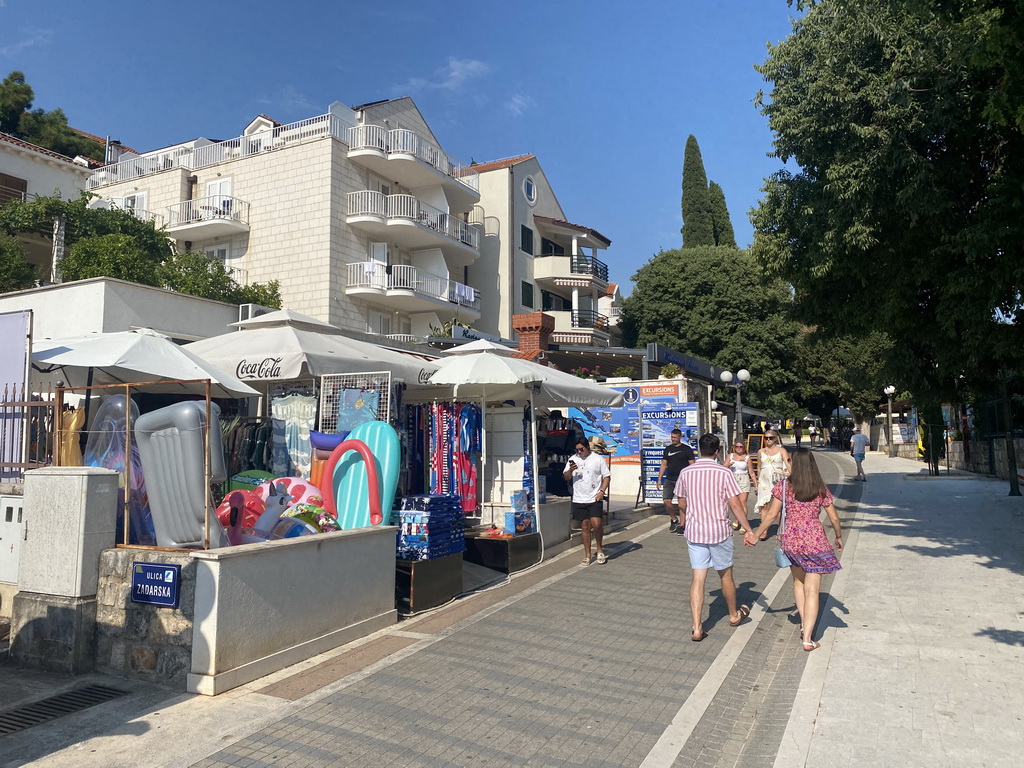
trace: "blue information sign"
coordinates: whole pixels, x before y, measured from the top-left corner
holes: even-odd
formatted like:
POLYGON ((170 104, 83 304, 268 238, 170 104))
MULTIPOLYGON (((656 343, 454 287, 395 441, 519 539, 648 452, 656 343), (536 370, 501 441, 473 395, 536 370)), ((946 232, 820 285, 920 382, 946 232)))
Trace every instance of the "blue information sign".
POLYGON ((132 562, 132 585, 131 598, 132 602, 148 604, 166 607, 177 608, 179 603, 181 564, 171 564, 132 562))

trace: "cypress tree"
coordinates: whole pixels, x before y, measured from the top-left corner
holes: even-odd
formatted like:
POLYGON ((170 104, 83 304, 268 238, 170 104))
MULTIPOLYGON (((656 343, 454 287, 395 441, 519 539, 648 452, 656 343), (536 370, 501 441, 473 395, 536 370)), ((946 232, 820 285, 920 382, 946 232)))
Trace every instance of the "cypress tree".
POLYGON ((683 170, 681 208, 683 223, 681 230, 684 248, 715 245, 712 210, 707 178, 697 140, 692 134, 686 141, 683 170))
POLYGON ((717 246, 737 247, 734 232, 722 188, 712 180, 709 184, 709 195, 715 242, 717 246))

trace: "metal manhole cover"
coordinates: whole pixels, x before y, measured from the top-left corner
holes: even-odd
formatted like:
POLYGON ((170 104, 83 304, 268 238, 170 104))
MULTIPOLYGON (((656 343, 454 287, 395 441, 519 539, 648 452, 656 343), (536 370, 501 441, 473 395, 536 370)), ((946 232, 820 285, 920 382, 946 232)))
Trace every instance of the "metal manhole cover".
POLYGON ((72 713, 77 712, 127 694, 129 692, 100 685, 90 685, 35 702, 16 709, 0 713, 0 737, 44 723, 72 713))

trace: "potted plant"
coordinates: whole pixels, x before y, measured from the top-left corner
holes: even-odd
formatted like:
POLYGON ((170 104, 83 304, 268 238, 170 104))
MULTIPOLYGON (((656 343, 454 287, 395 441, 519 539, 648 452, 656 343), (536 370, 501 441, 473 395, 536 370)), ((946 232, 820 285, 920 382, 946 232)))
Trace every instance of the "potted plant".
POLYGON ((625 365, 614 369, 611 376, 606 378, 606 383, 622 383, 631 381, 635 369, 631 366, 625 365))
POLYGON ((659 377, 661 379, 676 379, 681 376, 682 370, 676 363, 669 363, 663 366, 662 366, 659 377))

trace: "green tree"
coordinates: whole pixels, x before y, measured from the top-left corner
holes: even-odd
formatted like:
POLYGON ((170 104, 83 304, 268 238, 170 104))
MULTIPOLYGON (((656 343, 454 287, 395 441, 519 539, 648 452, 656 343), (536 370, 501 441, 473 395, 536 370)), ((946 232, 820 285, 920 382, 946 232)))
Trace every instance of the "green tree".
POLYGON ((802 405, 811 412, 824 418, 839 406, 847 407, 857 421, 865 421, 875 415, 884 386, 889 383, 884 376, 893 350, 892 341, 883 333, 873 332, 865 336, 846 335, 824 338, 805 329, 798 338, 795 370, 797 374, 797 395, 802 405))
POLYGON ((0 84, 0 131, 7 133, 39 146, 70 157, 82 155, 102 162, 104 155, 104 147, 96 141, 74 131, 68 124, 66 117, 61 109, 46 111, 41 109, 31 110, 35 94, 30 85, 26 83, 23 72, 13 71, 0 84))
POLYGON ((681 209, 683 222, 682 232, 682 247, 687 248, 715 245, 714 228, 708 182, 699 146, 695 137, 691 134, 688 138, 685 146, 682 185, 681 209))
POLYGON ((751 405, 789 414, 796 409, 792 368, 798 326, 788 318, 789 292, 782 280, 766 279, 757 263, 744 251, 722 247, 707 246, 659 252, 635 274, 632 295, 624 300, 621 323, 627 347, 656 342, 732 370, 747 368, 753 375, 744 397, 751 405))
POLYGON ((712 219, 715 245, 736 248, 737 246, 733 227, 726 203, 724 192, 717 183, 712 180, 709 184, 709 197, 712 219))
POLYGON ((201 252, 174 253, 161 265, 159 276, 161 285, 171 290, 202 297, 236 304, 253 303, 274 308, 280 308, 279 282, 275 281, 265 284, 253 284, 249 286, 240 286, 234 279, 225 265, 218 260, 211 259, 201 252))
POLYGON ((12 135, 18 135, 19 125, 21 117, 31 106, 34 98, 34 93, 30 85, 25 82, 24 73, 17 71, 12 71, 0 84, 0 131, 12 135))
POLYGON ((149 258, 137 241, 129 235, 112 233, 81 238, 74 243, 57 265, 63 280, 79 280, 100 277, 107 277, 154 286, 159 286, 159 262, 149 258))
POLYGON ((17 238, 10 235, 0 234, 0 293, 3 293, 31 288, 35 285, 36 277, 35 269, 27 262, 25 252, 17 238))
POLYGON ((1022 295, 1024 291, 1024 220, 1019 214, 1024 201, 1024 116, 1021 83, 1022 4, 983 0, 973 3, 912 0, 825 0, 810 4, 785 41, 770 48, 768 60, 758 69, 773 86, 761 106, 773 131, 776 156, 796 165, 767 179, 764 198, 754 214, 756 257, 774 274, 792 283, 798 316, 824 334, 864 336, 873 331, 886 332, 899 349, 901 382, 921 398, 934 401, 952 396, 957 387, 994 379, 999 368, 1024 366, 1022 295))

